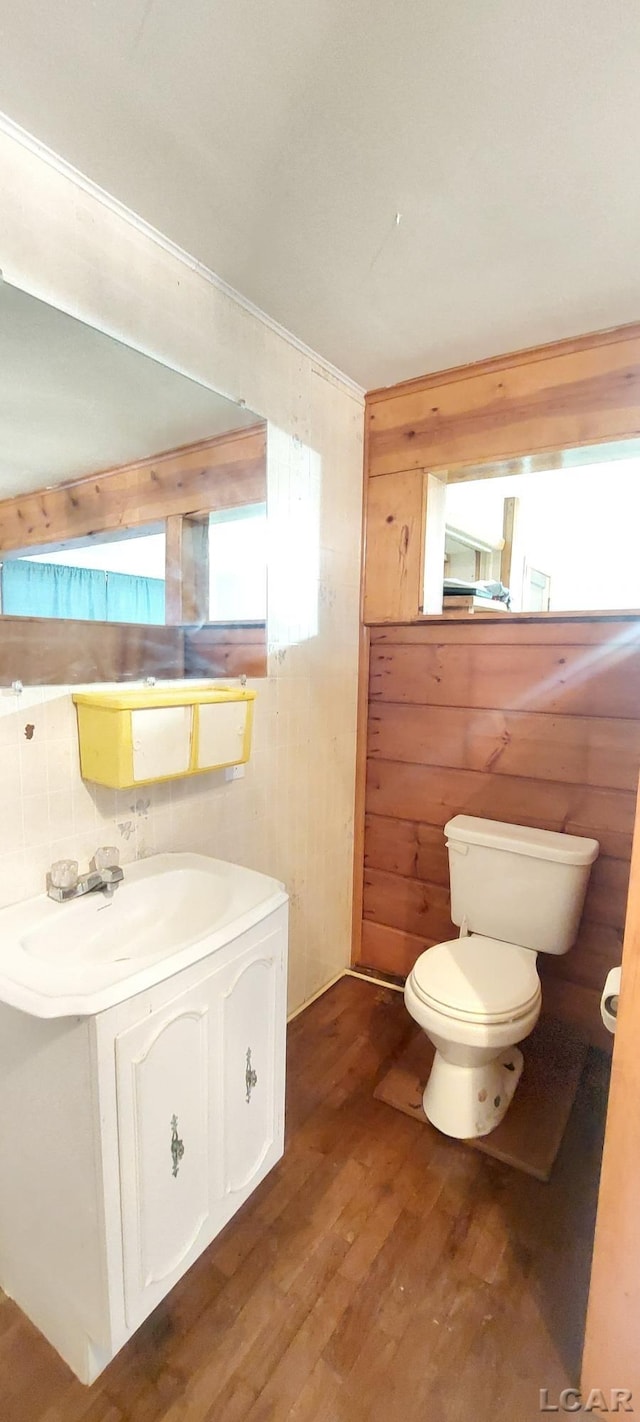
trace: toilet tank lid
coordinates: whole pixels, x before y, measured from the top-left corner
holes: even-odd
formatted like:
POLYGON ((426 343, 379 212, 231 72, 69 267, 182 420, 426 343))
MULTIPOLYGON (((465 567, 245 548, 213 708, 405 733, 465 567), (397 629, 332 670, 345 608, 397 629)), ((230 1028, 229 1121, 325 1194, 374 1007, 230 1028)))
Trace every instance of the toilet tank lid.
POLYGON ((599 852, 599 843, 593 839, 463 815, 457 815, 447 823, 444 830, 447 843, 477 845, 570 865, 587 865, 594 862, 599 852))

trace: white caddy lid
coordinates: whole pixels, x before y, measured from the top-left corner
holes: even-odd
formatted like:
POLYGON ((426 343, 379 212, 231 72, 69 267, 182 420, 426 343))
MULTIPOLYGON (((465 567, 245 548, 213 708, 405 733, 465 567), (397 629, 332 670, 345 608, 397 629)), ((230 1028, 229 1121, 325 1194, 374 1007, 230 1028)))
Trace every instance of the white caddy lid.
POLYGON ((524 948, 480 935, 471 935, 442 943, 425 951, 414 964, 412 977, 418 996, 444 1010, 446 1014, 463 1019, 479 1020, 489 1023, 508 1021, 525 1012, 540 996, 540 984, 536 967, 536 954, 524 948))
POLYGON ((450 820, 443 829, 448 842, 478 845, 571 865, 585 865, 593 863, 599 854, 599 843, 593 839, 463 815, 459 815, 450 820))

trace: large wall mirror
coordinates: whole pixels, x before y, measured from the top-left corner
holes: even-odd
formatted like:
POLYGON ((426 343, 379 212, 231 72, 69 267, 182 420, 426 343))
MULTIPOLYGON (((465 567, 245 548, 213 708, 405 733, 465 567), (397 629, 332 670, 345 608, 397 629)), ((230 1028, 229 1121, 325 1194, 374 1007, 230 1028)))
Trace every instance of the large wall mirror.
POLYGON ((0 284, 0 682, 72 683, 157 676, 260 675, 265 672, 266 578, 266 425, 255 413, 4 282, 0 284))

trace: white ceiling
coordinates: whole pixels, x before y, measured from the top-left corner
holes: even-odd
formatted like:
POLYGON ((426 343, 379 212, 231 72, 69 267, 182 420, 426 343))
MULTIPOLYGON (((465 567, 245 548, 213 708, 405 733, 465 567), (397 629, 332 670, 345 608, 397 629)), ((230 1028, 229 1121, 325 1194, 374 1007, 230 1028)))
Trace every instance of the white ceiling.
POLYGON ((4 283, 0 283, 0 499, 94 473, 254 423, 255 414, 77 320, 4 283))
POLYGON ((640 198, 637 137, 640 127, 640 6, 629 0, 255 0, 52 0, 0 0, 0 108, 178 243, 343 370, 368 387, 460 362, 640 317, 638 253, 640 198))

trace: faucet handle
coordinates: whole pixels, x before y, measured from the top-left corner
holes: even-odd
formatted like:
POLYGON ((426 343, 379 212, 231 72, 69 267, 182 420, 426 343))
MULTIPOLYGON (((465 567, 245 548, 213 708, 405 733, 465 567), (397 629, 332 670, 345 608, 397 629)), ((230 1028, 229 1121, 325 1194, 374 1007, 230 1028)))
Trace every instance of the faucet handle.
POLYGON ((92 860, 92 866, 96 871, 101 872, 107 869, 117 868, 119 865, 119 849, 114 846, 104 846, 97 849, 92 860))
POLYGON ((63 859, 53 863, 47 877, 48 883, 53 887, 64 890, 74 890, 78 882, 78 862, 70 859, 63 859))

